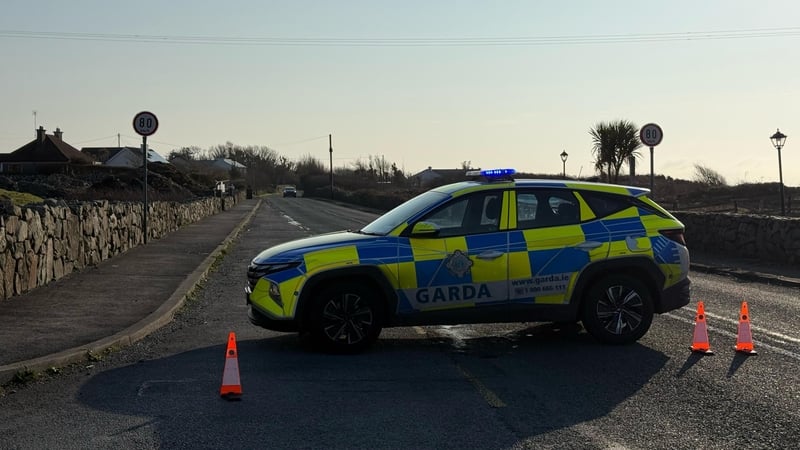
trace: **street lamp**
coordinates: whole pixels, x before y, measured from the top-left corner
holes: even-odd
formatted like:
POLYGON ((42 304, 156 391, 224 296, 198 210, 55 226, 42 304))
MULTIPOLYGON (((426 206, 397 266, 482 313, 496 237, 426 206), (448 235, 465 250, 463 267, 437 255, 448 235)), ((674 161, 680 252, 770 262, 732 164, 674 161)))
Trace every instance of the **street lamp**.
POLYGON ((782 176, 781 149, 784 145, 787 136, 780 132, 779 128, 770 138, 773 145, 778 151, 779 171, 780 190, 781 204, 781 214, 785 216, 784 195, 784 190, 782 176))
POLYGON ((562 162, 562 178, 566 178, 565 171, 565 164, 568 157, 568 153, 566 151, 562 151, 562 152, 560 155, 562 162))

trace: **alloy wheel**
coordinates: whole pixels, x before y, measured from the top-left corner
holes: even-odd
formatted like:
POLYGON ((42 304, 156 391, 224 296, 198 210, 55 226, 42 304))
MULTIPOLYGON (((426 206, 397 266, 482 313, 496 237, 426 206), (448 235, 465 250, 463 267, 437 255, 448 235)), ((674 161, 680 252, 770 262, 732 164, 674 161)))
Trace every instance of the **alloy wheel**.
POLYGON ((620 335, 637 329, 642 322, 645 307, 643 300, 637 291, 625 286, 615 285, 607 288, 602 296, 597 303, 596 311, 598 320, 604 329, 615 335, 620 335))
POLYGON ((323 309, 322 318, 322 327, 327 338, 334 342, 338 342, 350 345, 358 343, 365 339, 371 331, 374 325, 373 312, 368 302, 364 301, 360 295, 352 293, 343 293, 327 301, 323 309))

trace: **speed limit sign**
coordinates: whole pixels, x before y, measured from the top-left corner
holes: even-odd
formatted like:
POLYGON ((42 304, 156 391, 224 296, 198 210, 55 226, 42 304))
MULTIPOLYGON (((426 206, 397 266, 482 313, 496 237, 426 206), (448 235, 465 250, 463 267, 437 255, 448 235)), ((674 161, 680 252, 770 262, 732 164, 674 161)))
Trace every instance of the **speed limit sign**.
POLYGON ((657 146, 661 141, 663 137, 663 132, 661 127, 654 123, 650 123, 643 126, 640 131, 640 139, 642 143, 650 147, 657 146))
POLYGON ((133 128, 140 136, 149 136, 154 134, 158 128, 158 118, 151 112, 144 111, 135 115, 133 122, 133 128))

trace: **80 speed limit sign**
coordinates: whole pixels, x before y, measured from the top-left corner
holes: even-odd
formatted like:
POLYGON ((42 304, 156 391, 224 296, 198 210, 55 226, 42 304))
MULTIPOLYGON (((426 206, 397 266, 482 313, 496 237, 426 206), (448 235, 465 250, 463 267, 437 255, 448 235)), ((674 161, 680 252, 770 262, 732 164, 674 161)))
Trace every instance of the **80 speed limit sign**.
POLYGON ((144 111, 135 115, 133 122, 133 128, 140 136, 149 136, 154 134, 158 128, 158 121, 155 115, 150 112, 144 111))
POLYGON ((650 123, 643 126, 640 130, 640 139, 642 143, 650 147, 657 146, 661 141, 663 137, 663 132, 659 125, 652 123, 650 123))

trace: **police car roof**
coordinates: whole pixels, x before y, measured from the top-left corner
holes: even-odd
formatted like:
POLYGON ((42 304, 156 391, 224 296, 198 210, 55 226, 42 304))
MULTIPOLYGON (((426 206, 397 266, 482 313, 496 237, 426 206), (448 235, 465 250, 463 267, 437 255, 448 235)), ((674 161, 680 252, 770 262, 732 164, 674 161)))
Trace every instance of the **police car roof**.
POLYGON ((435 191, 447 194, 452 194, 470 188, 483 186, 487 189, 496 188, 509 188, 513 187, 522 188, 528 187, 529 188, 539 187, 580 189, 629 195, 637 197, 648 194, 650 190, 646 188, 612 184, 570 180, 536 179, 519 179, 513 180, 492 181, 490 180, 478 181, 465 181, 442 186, 432 189, 435 191))

